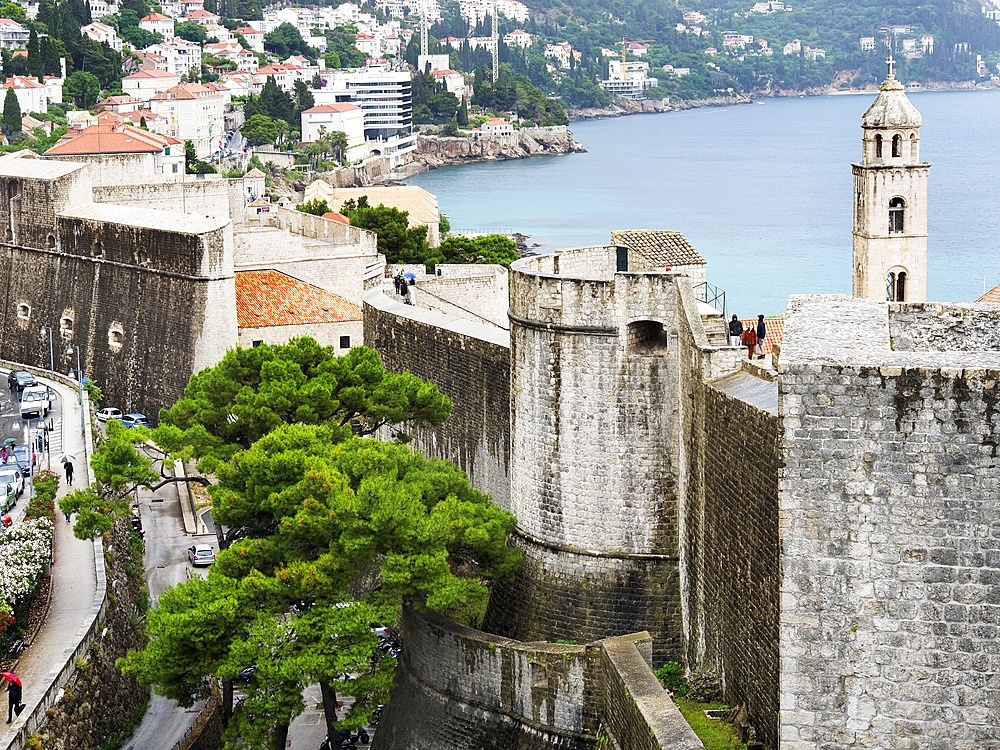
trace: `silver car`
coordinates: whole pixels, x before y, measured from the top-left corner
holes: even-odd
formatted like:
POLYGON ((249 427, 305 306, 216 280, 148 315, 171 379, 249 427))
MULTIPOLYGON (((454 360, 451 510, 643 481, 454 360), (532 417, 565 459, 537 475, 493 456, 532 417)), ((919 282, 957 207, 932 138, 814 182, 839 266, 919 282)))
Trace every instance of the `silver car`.
POLYGON ((188 558, 192 566, 207 566, 212 564, 215 559, 215 554, 213 549, 210 545, 204 544, 197 544, 188 548, 188 558))
POLYGON ((0 492, 6 492, 6 485, 12 485, 15 496, 19 497, 23 494, 24 488, 24 477, 16 464, 7 464, 0 467, 0 492))

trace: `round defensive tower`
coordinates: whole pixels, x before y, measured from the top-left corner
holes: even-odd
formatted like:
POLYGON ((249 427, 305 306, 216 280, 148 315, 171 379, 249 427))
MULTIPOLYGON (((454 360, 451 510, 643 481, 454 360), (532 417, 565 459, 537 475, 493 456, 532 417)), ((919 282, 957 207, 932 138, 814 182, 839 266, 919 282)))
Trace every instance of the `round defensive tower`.
POLYGON ((524 552, 525 562, 515 581, 494 588, 486 618, 485 629, 522 640, 567 640, 580 642, 647 629, 653 635, 656 659, 680 656, 682 629, 678 503, 684 494, 685 439, 689 422, 685 378, 695 376, 689 335, 679 335, 689 309, 694 309, 690 277, 660 270, 628 271, 628 249, 613 246, 575 249, 521 260, 511 265, 511 509, 519 519, 514 541, 524 552))

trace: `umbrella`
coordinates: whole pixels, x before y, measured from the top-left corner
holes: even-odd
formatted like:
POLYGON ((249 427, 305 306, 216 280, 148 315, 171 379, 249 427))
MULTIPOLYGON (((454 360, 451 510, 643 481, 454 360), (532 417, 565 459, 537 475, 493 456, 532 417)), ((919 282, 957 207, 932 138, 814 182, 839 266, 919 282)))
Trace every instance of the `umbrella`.
POLYGON ((9 445, 16 444, 17 440, 14 438, 8 438, 3 441, 3 445, 9 445))
POLYGON ((61 455, 60 462, 65 463, 76 460, 75 456, 68 454, 61 455))
POLYGON ((20 679, 13 673, 7 672, 2 672, 0 675, 5 678, 12 682, 16 683, 17 685, 22 686, 20 679))
POLYGON ((408 272, 404 274, 405 277, 411 279, 415 279, 415 274, 411 272, 408 272))

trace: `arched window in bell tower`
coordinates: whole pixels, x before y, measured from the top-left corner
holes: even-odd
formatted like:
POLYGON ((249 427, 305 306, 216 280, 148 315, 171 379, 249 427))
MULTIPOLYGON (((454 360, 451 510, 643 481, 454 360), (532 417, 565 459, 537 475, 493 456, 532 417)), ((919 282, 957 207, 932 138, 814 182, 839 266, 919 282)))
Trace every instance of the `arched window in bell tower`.
POLYGON ((898 134, 893 136, 892 143, 892 157, 902 157, 902 136, 898 134))
POLYGON ((905 301, 905 292, 907 273, 901 269, 889 271, 886 277, 886 299, 890 302, 901 302, 905 301))
POLYGON ((875 134, 875 154, 876 158, 882 158, 882 150, 883 140, 881 134, 875 134))
POLYGON ((890 200, 889 205, 889 226, 888 230, 890 234, 900 233, 904 233, 904 215, 905 205, 902 198, 897 197, 890 200))

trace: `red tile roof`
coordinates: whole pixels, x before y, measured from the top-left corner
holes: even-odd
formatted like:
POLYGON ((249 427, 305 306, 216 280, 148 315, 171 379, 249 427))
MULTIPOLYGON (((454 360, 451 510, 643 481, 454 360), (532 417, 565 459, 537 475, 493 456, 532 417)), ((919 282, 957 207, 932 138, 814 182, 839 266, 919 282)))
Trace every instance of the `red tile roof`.
POLYGON ((360 306, 333 293, 319 288, 272 269, 236 272, 235 283, 238 326, 242 328, 257 328, 274 326, 297 325, 337 322, 359 321, 363 318, 360 306))
MULTIPOLYGON (((762 349, 763 353, 767 355, 771 353, 774 344, 780 344, 782 340, 785 321, 784 315, 780 317, 764 318, 766 334, 762 349)), ((745 329, 752 326, 756 331, 757 320, 755 317, 754 319, 739 319, 745 329)), ((739 342, 733 342, 735 346, 739 342)))
POLYGON ((344 112, 356 110, 360 110, 359 106, 349 103, 334 103, 315 106, 303 111, 303 113, 323 113, 344 112))
POLYGON ((328 212, 323 214, 322 218, 335 221, 343 224, 350 225, 350 219, 342 214, 338 212, 328 212))
POLYGON ((140 22, 145 21, 172 21, 173 19, 169 17, 159 13, 152 13, 142 18, 140 22))
POLYGON ((162 153, 167 146, 180 145, 180 141, 174 138, 157 134, 128 125, 102 123, 88 127, 77 133, 68 133, 54 146, 46 151, 44 155, 75 155, 121 153, 162 153))

